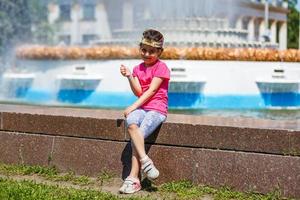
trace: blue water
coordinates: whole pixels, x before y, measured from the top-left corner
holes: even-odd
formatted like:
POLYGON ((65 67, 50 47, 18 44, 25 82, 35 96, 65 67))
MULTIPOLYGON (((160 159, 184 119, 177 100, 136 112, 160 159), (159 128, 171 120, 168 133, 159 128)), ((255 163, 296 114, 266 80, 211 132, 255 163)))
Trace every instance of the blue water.
MULTIPOLYGON (((182 93, 169 93, 169 107, 173 109, 196 109, 200 108, 205 109, 262 109, 272 107, 300 107, 300 95, 297 93, 272 94, 254 95, 209 95, 182 93)), ((22 100, 24 101, 43 104, 49 102, 89 106, 96 107, 125 107, 133 103, 137 98, 130 92, 115 92, 103 91, 99 93, 92 90, 61 90, 56 94, 51 94, 44 91, 40 91, 29 89, 26 94, 22 94, 22 100)))
MULTIPOLYGON (((39 103, 50 102, 57 101, 57 103, 62 103, 80 105, 90 106, 95 107, 125 107, 133 103, 137 99, 132 93, 122 92, 104 92, 98 93, 91 90, 60 90, 57 95, 53 96, 43 91, 29 90, 23 100, 25 101, 39 103)), ((222 109, 238 109, 242 108, 244 109, 263 108, 264 104, 263 99, 258 95, 217 95, 205 96, 201 94, 190 94, 186 93, 182 94, 176 93, 170 93, 169 96, 169 107, 175 109, 195 109, 199 108, 222 109)))
POLYGON ((287 106, 291 107, 295 107, 300 106, 300 93, 290 92, 286 92, 288 93, 263 93, 262 96, 264 100, 264 102, 266 106, 281 107, 287 107, 287 106))
POLYGON ((17 98, 21 98, 25 97, 28 91, 28 88, 26 87, 18 87, 16 90, 15 95, 12 96, 15 96, 17 98))
POLYGON ((200 93, 169 93, 169 106, 172 107, 176 108, 177 107, 187 107, 185 108, 192 107, 196 107, 201 104, 201 103, 203 100, 203 95, 200 93))
POLYGON ((94 93, 94 90, 74 90, 66 89, 62 89, 58 91, 57 99, 58 101, 63 102, 74 103, 74 104, 82 102, 94 93))
MULTIPOLYGON (((246 95, 213 95, 174 93, 169 93, 169 107, 171 113, 202 115, 238 116, 278 119, 300 119, 300 96, 298 93, 294 94, 287 93, 281 94, 246 95)), ((14 103, 34 104, 52 106, 69 106, 74 107, 97 108, 123 109, 133 103, 137 98, 130 92, 112 92, 104 91, 100 93, 96 92, 93 90, 61 90, 56 94, 52 94, 48 92, 21 88, 14 92, 16 92, 14 103)))

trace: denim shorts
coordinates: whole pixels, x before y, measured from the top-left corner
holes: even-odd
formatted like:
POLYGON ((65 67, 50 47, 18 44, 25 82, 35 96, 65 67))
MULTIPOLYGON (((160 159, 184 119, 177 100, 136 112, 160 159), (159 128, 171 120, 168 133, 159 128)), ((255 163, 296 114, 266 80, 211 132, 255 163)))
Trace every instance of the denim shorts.
POLYGON ((127 115, 126 121, 126 125, 128 126, 132 124, 136 124, 140 129, 145 139, 146 138, 153 133, 152 132, 160 125, 160 124, 166 120, 166 116, 156 111, 150 110, 152 111, 149 111, 141 109, 137 109, 127 115))

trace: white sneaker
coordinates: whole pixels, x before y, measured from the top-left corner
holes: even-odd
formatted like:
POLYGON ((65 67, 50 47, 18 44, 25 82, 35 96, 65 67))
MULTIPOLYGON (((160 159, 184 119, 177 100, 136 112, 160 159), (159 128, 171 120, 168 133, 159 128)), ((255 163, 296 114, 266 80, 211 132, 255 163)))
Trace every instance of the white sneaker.
POLYGON ((157 178, 158 178, 159 174, 159 173, 158 169, 154 166, 153 161, 148 157, 146 158, 141 160, 142 167, 141 165, 142 170, 146 175, 149 179, 153 180, 157 178))
POLYGON ((141 185, 139 179, 131 177, 127 177, 124 182, 120 189, 119 190, 120 193, 127 194, 131 194, 139 191, 140 189, 141 191, 141 185))

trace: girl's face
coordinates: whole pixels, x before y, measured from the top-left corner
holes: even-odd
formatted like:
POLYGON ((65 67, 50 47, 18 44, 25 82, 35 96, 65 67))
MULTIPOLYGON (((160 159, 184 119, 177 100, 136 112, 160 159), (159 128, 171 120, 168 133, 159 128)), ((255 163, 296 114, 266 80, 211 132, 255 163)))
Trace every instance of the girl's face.
POLYGON ((140 46, 140 54, 146 66, 150 66, 154 64, 155 64, 159 57, 162 52, 162 49, 159 49, 148 45, 142 44, 140 46))

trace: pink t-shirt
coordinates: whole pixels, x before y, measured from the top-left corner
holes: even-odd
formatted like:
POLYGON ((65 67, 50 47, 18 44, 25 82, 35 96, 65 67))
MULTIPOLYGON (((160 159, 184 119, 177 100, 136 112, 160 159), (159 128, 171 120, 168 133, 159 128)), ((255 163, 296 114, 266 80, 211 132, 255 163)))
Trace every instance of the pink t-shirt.
POLYGON ((149 89, 153 77, 159 77, 164 79, 162 83, 156 93, 146 102, 141 106, 142 109, 147 110, 154 110, 159 112, 165 115, 167 115, 168 105, 168 88, 170 76, 170 71, 165 63, 159 60, 158 59, 157 63, 150 67, 146 67, 143 62, 137 66, 134 67, 132 75, 138 78, 142 89, 142 93, 143 93, 149 89))

